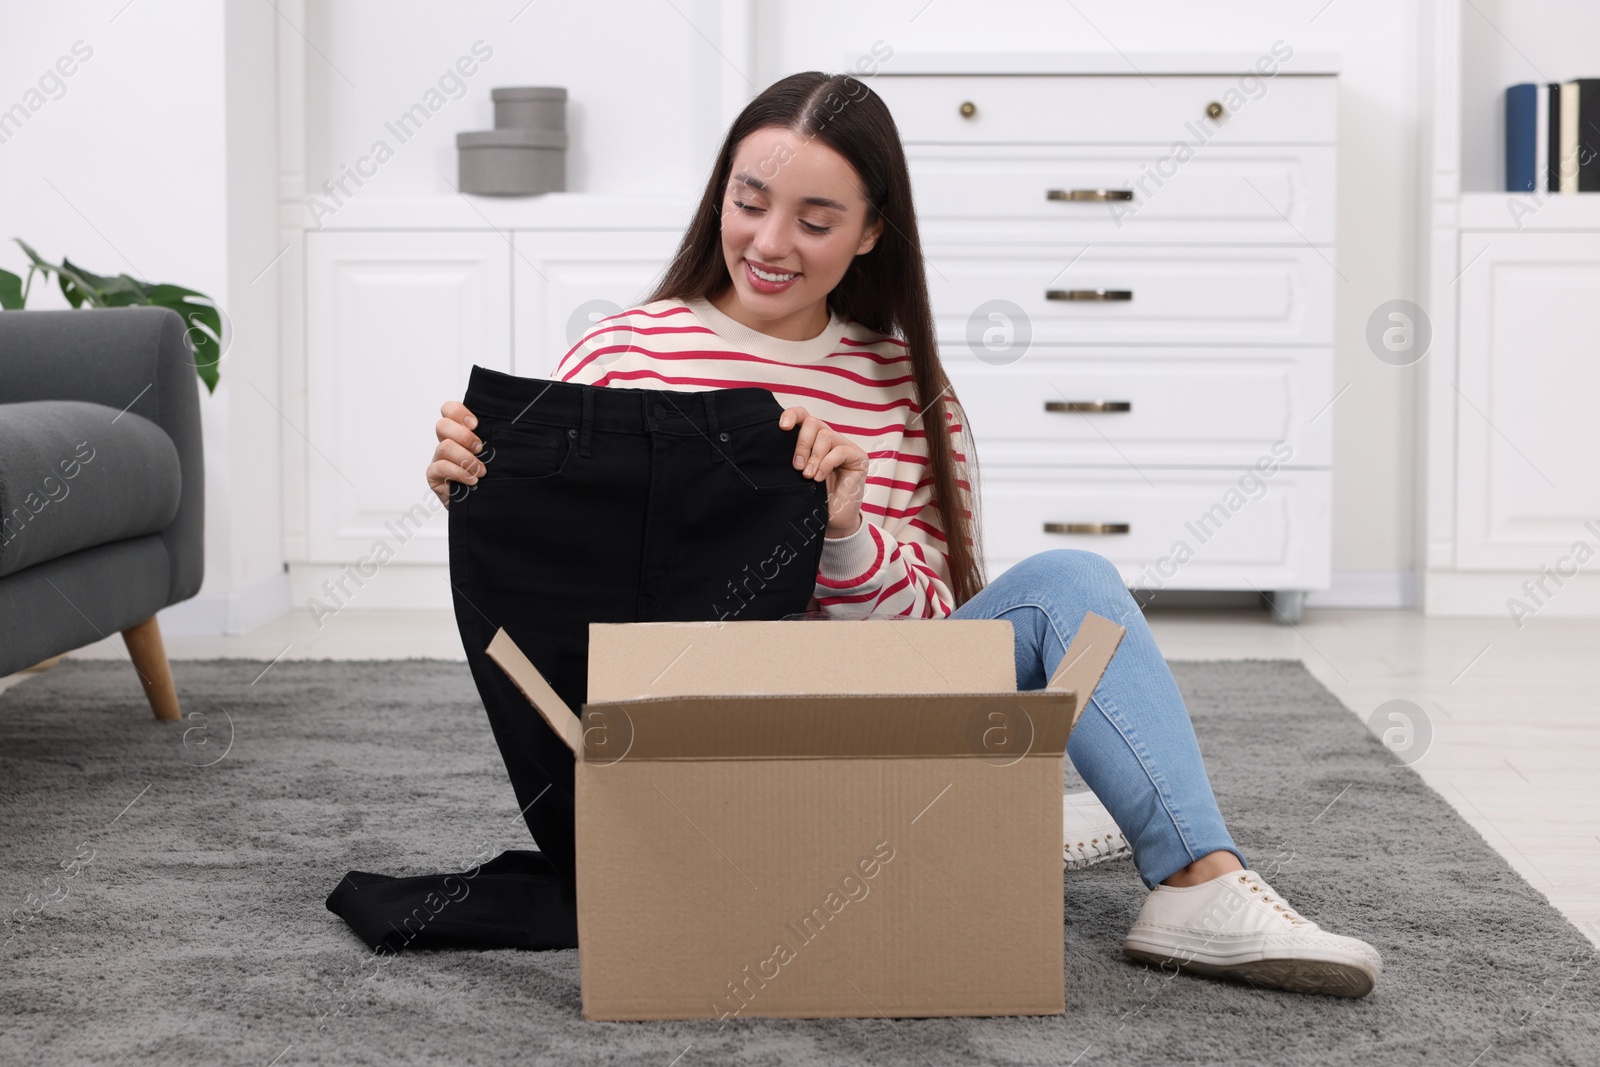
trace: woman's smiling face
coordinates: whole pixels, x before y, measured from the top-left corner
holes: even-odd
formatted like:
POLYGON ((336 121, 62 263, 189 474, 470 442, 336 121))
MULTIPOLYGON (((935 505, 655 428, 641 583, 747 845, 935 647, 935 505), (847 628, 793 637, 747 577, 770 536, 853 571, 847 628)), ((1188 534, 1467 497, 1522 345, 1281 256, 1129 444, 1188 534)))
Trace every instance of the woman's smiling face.
POLYGON ((817 336, 827 325, 826 295, 838 284, 855 256, 871 249, 882 232, 883 221, 867 227, 868 204, 861 189, 859 175, 843 156, 819 140, 807 140, 783 127, 765 127, 745 136, 735 154, 721 209, 721 237, 725 261, 734 285, 711 298, 717 308, 748 327, 780 338, 803 340, 817 336))

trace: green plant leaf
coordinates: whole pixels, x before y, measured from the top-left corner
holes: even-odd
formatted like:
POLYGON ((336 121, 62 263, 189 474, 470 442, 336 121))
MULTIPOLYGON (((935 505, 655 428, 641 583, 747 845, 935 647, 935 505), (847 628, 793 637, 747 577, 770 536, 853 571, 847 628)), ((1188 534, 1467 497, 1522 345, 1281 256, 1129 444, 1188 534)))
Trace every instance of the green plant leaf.
POLYGON ((61 267, 46 261, 29 245, 20 238, 14 238, 15 243, 25 252, 32 264, 30 273, 35 270, 43 274, 47 277, 52 274, 56 275, 63 294, 73 308, 79 308, 89 296, 85 288, 80 287, 75 279, 71 277, 61 267))
POLYGON ((0 309, 9 310, 18 310, 24 307, 25 300, 21 277, 11 272, 0 269, 0 309))
POLYGON ((159 284, 146 288, 143 294, 151 305, 173 309, 183 318, 186 326, 185 342, 192 352, 196 370, 210 392, 214 392, 219 376, 218 366, 222 355, 223 325, 220 311, 209 297, 196 291, 169 284, 159 284))
POLYGON ((59 286, 65 298, 74 309, 79 308, 87 301, 94 305, 85 288, 78 286, 65 272, 57 272, 59 286))
MULTIPOLYGON (((211 298, 202 293, 175 285, 144 283, 125 273, 112 277, 97 275, 73 264, 64 257, 60 265, 48 263, 25 242, 16 237, 15 241, 31 260, 30 273, 55 274, 64 296, 73 308, 152 305, 170 308, 182 316, 186 327, 185 342, 190 351, 198 374, 210 393, 214 391, 219 379, 218 365, 223 354, 224 329, 222 312, 211 298)), ((0 271, 0 308, 22 307, 21 282, 8 272, 0 271)))
POLYGON ((153 287, 133 279, 127 275, 120 275, 115 279, 111 279, 107 287, 99 289, 104 307, 120 307, 151 304, 146 292, 153 287))
POLYGON ((35 250, 20 238, 14 238, 15 243, 19 245, 30 259, 36 268, 48 272, 55 271, 55 267, 42 259, 35 250))
POLYGON ((75 277, 94 289, 102 292, 114 279, 99 276, 71 263, 70 259, 64 257, 59 267, 63 271, 72 273, 75 277))
POLYGON ((114 277, 99 276, 71 263, 70 259, 64 257, 59 268, 63 279, 71 278, 74 287, 80 289, 85 300, 97 307, 118 307, 148 304, 149 300, 145 295, 146 285, 124 273, 114 277))
POLYGON ((73 308, 78 308, 86 303, 93 307, 102 307, 107 306, 98 288, 93 282, 79 274, 80 273, 64 259, 61 265, 45 265, 45 268, 56 273, 61 291, 73 308))

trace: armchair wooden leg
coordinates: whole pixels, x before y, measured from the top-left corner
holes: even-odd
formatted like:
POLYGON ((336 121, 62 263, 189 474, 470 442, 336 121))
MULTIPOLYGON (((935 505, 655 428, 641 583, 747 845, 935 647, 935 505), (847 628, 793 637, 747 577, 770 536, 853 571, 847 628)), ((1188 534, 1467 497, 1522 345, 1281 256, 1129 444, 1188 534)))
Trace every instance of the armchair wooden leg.
POLYGON ((163 720, 178 720, 181 715, 174 683, 162 639, 157 618, 153 616, 121 633, 156 718, 163 720))

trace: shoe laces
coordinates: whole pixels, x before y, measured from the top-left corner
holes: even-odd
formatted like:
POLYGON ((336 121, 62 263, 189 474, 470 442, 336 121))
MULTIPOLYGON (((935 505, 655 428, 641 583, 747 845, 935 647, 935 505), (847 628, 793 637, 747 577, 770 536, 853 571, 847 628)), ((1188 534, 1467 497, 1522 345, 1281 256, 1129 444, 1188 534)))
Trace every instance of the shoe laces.
POLYGON ((1285 920, 1296 926, 1315 926, 1315 923, 1299 914, 1279 896, 1275 896, 1271 886, 1253 872, 1246 870, 1237 875, 1238 882, 1246 886, 1252 894, 1259 894, 1259 899, 1263 905, 1270 905, 1273 910, 1281 914, 1285 920))
POLYGON ((1064 842, 1064 858, 1068 869, 1076 869, 1084 867, 1131 852, 1131 847, 1120 833, 1109 832, 1101 836, 1093 837, 1088 841, 1064 842))

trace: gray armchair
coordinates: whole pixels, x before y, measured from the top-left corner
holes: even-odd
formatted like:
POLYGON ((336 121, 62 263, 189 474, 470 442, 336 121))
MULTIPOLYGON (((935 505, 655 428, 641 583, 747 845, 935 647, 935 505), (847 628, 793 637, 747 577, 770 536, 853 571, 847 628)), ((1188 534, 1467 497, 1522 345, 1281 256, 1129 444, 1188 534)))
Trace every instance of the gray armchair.
POLYGON ((166 308, 139 308, 0 312, 0 677, 120 631, 157 718, 177 719, 180 712, 155 613, 196 594, 203 579, 204 474, 197 376, 180 316, 166 308))

